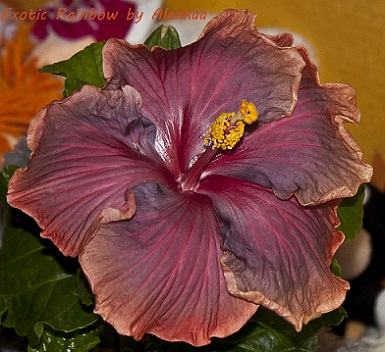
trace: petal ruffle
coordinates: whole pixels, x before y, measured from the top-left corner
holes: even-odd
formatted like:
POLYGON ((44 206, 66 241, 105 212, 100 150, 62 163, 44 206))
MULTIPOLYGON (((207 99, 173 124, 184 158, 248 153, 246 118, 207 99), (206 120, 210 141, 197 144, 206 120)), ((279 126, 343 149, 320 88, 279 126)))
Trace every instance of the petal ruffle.
POLYGON ((295 194, 301 204, 305 205, 321 203, 333 199, 353 196, 362 183, 369 182, 372 174, 372 168, 363 162, 361 150, 344 126, 346 122, 359 123, 359 112, 356 105, 354 89, 349 86, 342 84, 332 84, 320 85, 315 67, 308 56, 304 48, 298 48, 308 65, 304 70, 299 92, 298 102, 291 116, 269 123, 261 125, 241 142, 231 154, 226 154, 216 159, 207 170, 207 174, 219 174, 241 178, 266 187, 272 188, 276 196, 282 199, 286 199, 295 194))
POLYGON ((96 312, 116 328, 120 334, 131 335, 138 340, 147 332, 169 341, 185 341, 197 346, 209 343, 212 336, 223 337, 233 333, 242 327, 259 306, 233 297, 228 292, 219 259, 222 253, 219 244, 219 223, 214 209, 208 197, 191 193, 176 193, 154 184, 138 186, 134 191, 138 209, 132 220, 102 225, 94 237, 86 246, 80 257, 80 262, 96 296, 96 312))
POLYGON ((221 176, 208 176, 196 191, 209 195, 223 223, 221 231, 223 239, 222 249, 226 251, 221 259, 229 291, 232 295, 263 306, 274 311, 291 323, 299 331, 307 322, 339 307, 344 300, 349 284, 340 278, 333 275, 329 268, 334 254, 344 238, 343 234, 335 229, 339 223, 336 213, 336 205, 324 204, 312 207, 303 207, 293 198, 283 201, 276 198, 270 190, 242 180, 221 176))
POLYGON ((155 151, 150 146, 155 134, 154 126, 138 117, 141 100, 139 95, 132 87, 124 87, 120 90, 106 91, 86 85, 81 91, 62 101, 53 102, 45 109, 40 111, 31 123, 27 139, 32 155, 28 168, 23 170, 19 169, 9 183, 8 203, 14 207, 19 208, 34 218, 43 230, 42 236, 51 238, 65 255, 77 255, 93 234, 101 223, 130 218, 135 210, 135 203, 129 188, 141 183, 150 181, 165 182, 165 169, 155 151))
POLYGON ((125 42, 114 39, 109 40, 104 47, 103 54, 104 74, 108 81, 108 87, 116 88, 124 84, 129 84, 139 91, 143 99, 143 115, 158 127, 157 149, 174 176, 186 171, 192 158, 204 150, 203 138, 212 122, 223 112, 238 111, 242 98, 251 101, 257 106, 260 121, 269 121, 278 119, 291 113, 297 98, 297 92, 304 62, 298 51, 292 48, 282 48, 273 40, 257 31, 254 26, 255 15, 248 12, 229 10, 221 14, 209 23, 197 42, 177 50, 168 51, 158 48, 150 52, 145 46, 133 46, 125 42))

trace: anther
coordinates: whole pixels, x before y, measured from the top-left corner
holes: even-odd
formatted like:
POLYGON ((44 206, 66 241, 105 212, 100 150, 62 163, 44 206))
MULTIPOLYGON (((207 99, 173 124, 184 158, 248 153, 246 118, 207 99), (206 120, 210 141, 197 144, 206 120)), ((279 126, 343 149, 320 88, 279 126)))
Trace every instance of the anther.
POLYGON ((223 113, 217 117, 209 129, 207 134, 204 139, 205 144, 212 147, 212 149, 219 148, 223 150, 229 150, 234 148, 234 147, 240 140, 244 134, 245 124, 251 124, 256 121, 258 117, 258 113, 254 104, 253 103, 242 100, 238 112, 223 113))

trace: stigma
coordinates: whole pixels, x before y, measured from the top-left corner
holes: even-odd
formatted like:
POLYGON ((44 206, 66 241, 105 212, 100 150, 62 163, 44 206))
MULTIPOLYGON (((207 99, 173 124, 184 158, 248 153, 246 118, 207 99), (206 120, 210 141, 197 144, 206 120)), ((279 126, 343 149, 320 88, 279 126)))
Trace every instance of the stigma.
POLYGON ((240 141, 244 134, 246 124, 250 125, 258 119, 258 113, 254 104, 243 99, 237 113, 233 112, 228 113, 224 112, 216 118, 210 127, 204 141, 205 144, 213 149, 231 150, 240 141))

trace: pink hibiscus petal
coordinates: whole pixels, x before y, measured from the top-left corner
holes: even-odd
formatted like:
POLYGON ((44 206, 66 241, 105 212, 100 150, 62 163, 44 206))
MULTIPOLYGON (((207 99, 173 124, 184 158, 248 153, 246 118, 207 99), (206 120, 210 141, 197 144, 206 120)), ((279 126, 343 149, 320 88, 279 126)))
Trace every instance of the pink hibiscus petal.
POLYGON ((335 229, 339 222, 336 213, 336 204, 324 204, 312 207, 302 207, 294 197, 285 201, 277 199, 270 190, 246 181, 223 176, 208 176, 196 191, 209 195, 223 224, 221 231, 223 239, 222 249, 226 251, 221 260, 229 291, 232 295, 266 307, 278 314, 294 325, 297 331, 307 322, 339 307, 344 300, 349 284, 340 278, 333 275, 329 268, 334 254, 344 238, 343 234, 335 229))
POLYGON ((150 333, 169 341, 185 341, 197 346, 207 344, 213 336, 224 337, 240 329, 259 307, 254 304, 231 296, 228 292, 219 259, 222 253, 219 244, 219 225, 215 211, 208 197, 191 193, 177 193, 153 184, 139 186, 134 190, 137 203, 137 213, 131 220, 102 225, 94 237, 85 247, 84 251, 80 256, 80 262, 96 296, 96 313, 101 315, 106 321, 113 325, 120 334, 131 335, 136 339, 141 339, 145 333, 150 333))
POLYGON ((359 123, 359 112, 356 105, 354 89, 349 86, 342 84, 333 84, 319 85, 316 68, 312 63, 304 48, 298 48, 308 65, 304 70, 299 92, 298 102, 291 116, 273 122, 260 125, 257 129, 248 135, 235 149, 233 153, 225 154, 214 161, 206 170, 207 174, 220 174, 238 177, 266 187, 271 187, 278 198, 286 199, 294 194, 302 205, 316 204, 333 199, 353 196, 362 183, 369 182, 372 174, 372 167, 363 162, 360 148, 345 128, 345 122, 359 123))
POLYGON ((269 121, 278 119, 291 113, 296 101, 298 88, 304 61, 298 51, 292 48, 280 48, 275 41, 257 31, 254 26, 255 15, 248 12, 238 12, 234 10, 228 10, 221 14, 208 24, 198 41, 190 45, 174 51, 166 51, 157 47, 151 52, 143 45, 133 46, 123 41, 112 39, 107 42, 103 51, 103 72, 108 81, 108 87, 116 88, 126 83, 136 88, 143 97, 143 115, 156 124, 158 130, 157 141, 157 148, 174 176, 186 171, 192 158, 204 150, 203 138, 214 119, 223 112, 238 111, 242 98, 251 101, 257 106, 261 121, 269 121))
POLYGON ((155 132, 152 125, 138 118, 141 102, 139 94, 132 87, 124 87, 120 90, 112 91, 105 91, 86 85, 81 91, 64 100, 51 103, 47 108, 40 111, 31 123, 27 139, 29 147, 32 151, 32 157, 28 168, 24 170, 19 169, 9 184, 8 203, 14 207, 22 209, 36 220, 43 231, 41 236, 51 238, 65 255, 77 255, 93 234, 101 223, 130 218, 135 210, 135 203, 129 188, 141 182, 152 181, 164 181, 164 168, 151 145, 155 132))

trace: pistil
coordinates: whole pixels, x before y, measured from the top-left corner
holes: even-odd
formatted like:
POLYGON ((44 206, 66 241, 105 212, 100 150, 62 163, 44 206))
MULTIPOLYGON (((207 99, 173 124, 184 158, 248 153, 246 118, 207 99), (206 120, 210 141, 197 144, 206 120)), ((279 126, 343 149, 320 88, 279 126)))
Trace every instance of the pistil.
POLYGON ((228 113, 224 112, 216 118, 210 127, 204 141, 207 147, 205 151, 199 156, 197 160, 187 172, 180 177, 179 182, 180 186, 183 191, 192 191, 197 185, 202 174, 208 165, 218 152, 220 150, 232 150, 241 139, 244 134, 245 124, 251 124, 257 120, 258 114, 255 106, 253 103, 242 100, 238 113, 232 112, 228 113))

